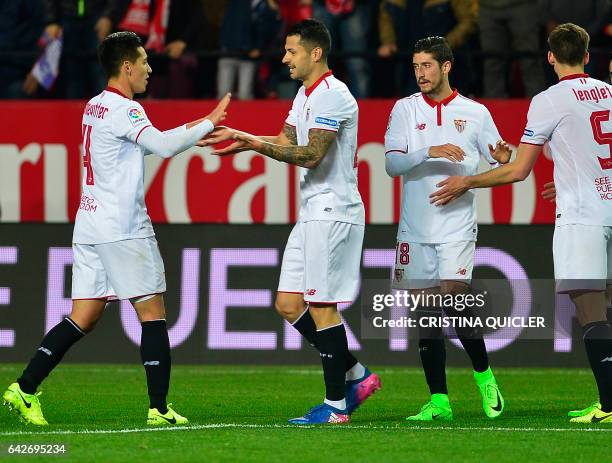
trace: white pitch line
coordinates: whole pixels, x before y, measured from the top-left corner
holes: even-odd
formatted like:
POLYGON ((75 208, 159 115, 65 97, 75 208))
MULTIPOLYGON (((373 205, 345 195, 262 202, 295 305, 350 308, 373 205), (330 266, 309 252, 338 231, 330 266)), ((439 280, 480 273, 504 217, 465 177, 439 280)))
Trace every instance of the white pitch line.
POLYGON ((239 429, 296 429, 345 430, 399 430, 408 432, 418 430, 469 431, 524 432, 586 432, 607 433, 612 432, 612 428, 521 428, 499 427, 465 427, 439 426, 385 426, 353 425, 321 426, 301 426, 285 424, 252 424, 230 423, 216 423, 212 424, 154 428, 103 429, 95 430, 87 430, 28 431, 0 432, 0 436, 22 436, 83 435, 124 434, 131 433, 166 432, 230 428, 239 429))

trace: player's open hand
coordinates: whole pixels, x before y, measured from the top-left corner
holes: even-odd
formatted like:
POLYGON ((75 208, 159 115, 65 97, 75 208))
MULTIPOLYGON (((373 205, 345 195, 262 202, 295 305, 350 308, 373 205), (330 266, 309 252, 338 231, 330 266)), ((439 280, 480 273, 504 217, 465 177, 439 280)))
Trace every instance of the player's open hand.
POLYGON ((505 164, 509 162, 512 153, 512 149, 510 147, 506 142, 502 140, 498 140, 494 148, 490 143, 488 146, 491 155, 495 160, 501 164, 505 164))
POLYGON ((449 203, 464 194, 469 188, 466 177, 462 176, 452 176, 435 185, 440 188, 429 196, 430 200, 430 203, 436 206, 441 206, 449 203))
POLYGON ((548 200, 553 203, 557 202, 556 201, 556 190, 554 182, 549 182, 545 184, 544 183, 544 188, 541 193, 542 198, 548 200))
POLYGON ((458 146, 453 144, 447 143, 447 144, 436 146, 431 146, 429 149, 428 154, 430 158, 445 158, 453 162, 460 162, 464 160, 465 154, 463 150, 458 146))
POLYGON ((213 111, 208 115, 204 118, 210 120, 215 127, 222 121, 226 118, 227 114, 226 110, 231 100, 231 93, 227 93, 219 102, 213 111))
POLYGON ((210 133, 197 143, 197 146, 209 146, 218 144, 233 139, 233 137, 236 132, 235 130, 229 127, 225 126, 217 126, 210 133))

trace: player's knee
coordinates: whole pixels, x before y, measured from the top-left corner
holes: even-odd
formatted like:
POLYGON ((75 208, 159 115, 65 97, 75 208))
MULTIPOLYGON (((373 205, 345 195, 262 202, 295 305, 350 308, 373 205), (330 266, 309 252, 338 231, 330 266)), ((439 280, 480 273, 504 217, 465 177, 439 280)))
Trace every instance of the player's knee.
POLYGON ((277 298, 275 302, 275 308, 277 312, 280 316, 286 320, 291 323, 295 321, 302 313, 304 310, 304 306, 299 306, 295 304, 285 302, 277 298))

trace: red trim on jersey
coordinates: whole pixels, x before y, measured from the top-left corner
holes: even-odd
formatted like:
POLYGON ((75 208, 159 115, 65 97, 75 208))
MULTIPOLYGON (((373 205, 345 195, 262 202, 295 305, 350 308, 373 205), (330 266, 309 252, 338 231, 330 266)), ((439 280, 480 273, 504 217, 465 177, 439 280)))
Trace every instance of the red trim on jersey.
POLYGON ((105 91, 115 93, 127 99, 131 99, 129 97, 124 94, 119 90, 113 87, 107 86, 105 89, 105 91))
POLYGON ((522 143, 535 146, 543 146, 543 144, 534 143, 526 142, 521 141, 520 143, 522 143))
POLYGON ((385 154, 387 154, 393 152, 398 152, 404 154, 408 153, 406 152, 408 151, 396 150, 388 150, 390 151, 386 151, 385 154))
MULTIPOLYGON (((309 97, 319 84, 323 81, 328 77, 333 75, 331 70, 330 70, 325 73, 316 81, 308 88, 305 91, 306 98, 307 97, 309 97)), ((329 89, 329 84, 326 83, 328 86, 329 89)))
POLYGON ((590 75, 585 73, 582 73, 578 74, 573 74, 565 76, 564 77, 559 80, 561 81, 574 79, 583 78, 588 78, 589 76, 590 75))
POLYGON ((442 105, 446 106, 455 98, 459 95, 457 89, 453 89, 452 93, 446 98, 438 102, 438 101, 434 100, 427 95, 422 93, 421 94, 425 102, 433 108, 437 108, 437 125, 440 126, 442 125, 442 105))
POLYGON ((100 297, 82 298, 74 298, 70 299, 73 301, 90 300, 102 300, 106 301, 110 298, 116 296, 107 296, 105 297, 100 297))
POLYGON ((299 292, 283 291, 279 291, 281 290, 277 291, 277 293, 281 293, 294 294, 304 294, 303 292, 299 292))
POLYGON ((314 301, 306 300, 305 298, 304 302, 306 302, 310 304, 317 304, 321 305, 334 304, 347 303, 351 303, 354 301, 336 301, 326 302, 314 301))
POLYGON ((291 124, 285 121, 284 123, 290 126, 295 128, 297 126, 292 124, 291 124))
POLYGON ((152 125, 148 125, 144 127, 139 131, 139 132, 135 140, 135 143, 137 143, 139 137, 143 131, 147 128, 152 127, 152 125))

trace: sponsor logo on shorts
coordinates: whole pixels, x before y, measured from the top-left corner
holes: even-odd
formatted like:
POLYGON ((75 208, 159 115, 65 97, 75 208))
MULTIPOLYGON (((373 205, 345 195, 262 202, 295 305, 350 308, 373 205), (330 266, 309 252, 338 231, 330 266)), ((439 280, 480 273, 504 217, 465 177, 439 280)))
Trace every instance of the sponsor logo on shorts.
POLYGON ((315 123, 331 126, 329 127, 338 127, 338 121, 332 119, 321 117, 316 117, 315 119, 315 123))
POLYGON ((455 273, 463 276, 465 276, 467 273, 467 269, 465 268, 459 268, 459 270, 455 273))
POLYGON ((418 123, 415 127, 415 129, 420 130, 420 131, 425 130, 426 127, 426 123, 418 123))
POLYGON ((317 290, 315 289, 308 289, 305 291, 305 295, 312 296, 314 296, 316 294, 317 290))
POLYGON ((333 209, 331 207, 327 207, 323 209, 325 210, 323 211, 328 212, 332 212, 333 209))
POLYGON ((612 362, 612 357, 607 357, 605 358, 600 362, 612 362))

